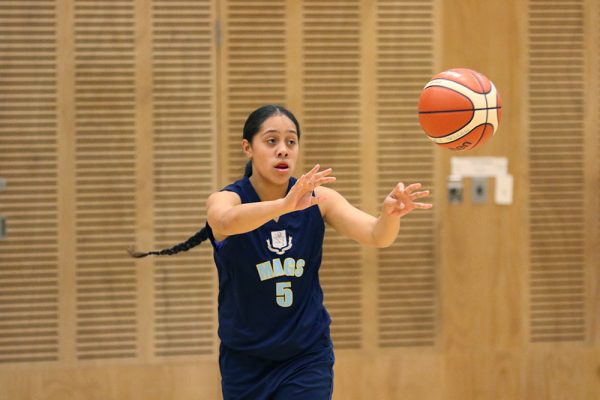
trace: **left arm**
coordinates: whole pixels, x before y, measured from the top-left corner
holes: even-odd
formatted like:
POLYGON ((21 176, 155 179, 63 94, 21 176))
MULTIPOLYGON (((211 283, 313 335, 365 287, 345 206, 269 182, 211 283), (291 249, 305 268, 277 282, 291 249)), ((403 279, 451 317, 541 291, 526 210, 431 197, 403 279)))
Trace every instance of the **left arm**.
POLYGON ((316 189, 317 194, 323 198, 319 204, 326 222, 330 225, 339 233, 362 244, 375 247, 388 247, 393 243, 398 234, 400 226, 400 218, 416 209, 431 209, 431 204, 415 202, 415 200, 429 195, 429 191, 416 191, 421 188, 421 184, 412 184, 406 187, 399 182, 396 186, 384 200, 380 216, 376 218, 353 206, 340 194, 333 189, 321 186, 316 189))

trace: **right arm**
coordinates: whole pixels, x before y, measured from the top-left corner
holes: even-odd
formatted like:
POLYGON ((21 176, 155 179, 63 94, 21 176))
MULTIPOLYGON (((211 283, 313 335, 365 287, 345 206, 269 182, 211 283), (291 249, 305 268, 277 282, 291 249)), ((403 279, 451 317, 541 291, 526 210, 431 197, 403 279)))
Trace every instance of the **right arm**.
POLYGON ((318 173, 319 165, 315 165, 312 170, 300 177, 285 197, 277 200, 241 204, 241 199, 236 193, 225 191, 211 194, 207 201, 207 220, 216 236, 223 238, 232 235, 245 233, 256 229, 271 220, 287 213, 304 209, 319 202, 320 198, 312 196, 313 190, 321 184, 333 182, 336 178, 327 176, 332 172, 330 168, 318 173))
POLYGON ((207 220, 213 231, 220 236, 229 236, 249 232, 261 226, 269 221, 287 212, 284 209, 284 198, 271 201, 263 201, 255 203, 251 203, 241 204, 241 200, 236 193, 227 191, 212 193, 207 200, 207 220))

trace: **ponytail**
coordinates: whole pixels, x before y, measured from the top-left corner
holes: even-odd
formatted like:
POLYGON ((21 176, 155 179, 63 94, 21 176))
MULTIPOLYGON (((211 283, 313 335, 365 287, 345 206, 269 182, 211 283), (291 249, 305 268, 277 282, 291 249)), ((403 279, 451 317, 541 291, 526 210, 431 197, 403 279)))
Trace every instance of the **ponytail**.
POLYGON ((208 232, 208 228, 209 227, 205 226, 191 237, 185 241, 170 248, 158 251, 142 252, 137 252, 132 249, 127 249, 130 256, 134 258, 141 258, 145 257, 149 255, 172 255, 176 254, 180 252, 187 251, 194 247, 199 245, 209 237, 208 232))

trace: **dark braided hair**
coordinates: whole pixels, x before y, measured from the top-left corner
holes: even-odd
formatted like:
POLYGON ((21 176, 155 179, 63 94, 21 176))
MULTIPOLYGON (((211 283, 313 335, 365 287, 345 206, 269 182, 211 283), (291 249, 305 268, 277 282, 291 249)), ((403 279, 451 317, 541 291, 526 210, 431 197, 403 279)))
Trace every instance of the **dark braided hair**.
MULTIPOLYGON (((276 115, 284 115, 290 119, 294 124, 296 128, 298 139, 300 138, 300 127, 298 122, 294 115, 284 107, 277 105, 265 105, 252 112, 248 117, 244 125, 243 132, 243 139, 247 139, 250 144, 253 138, 260 129, 265 120, 276 115)), ((178 244, 170 248, 158 251, 142 252, 138 252, 131 248, 127 250, 131 257, 140 258, 150 255, 173 255, 183 251, 187 251, 203 242, 209 238, 209 227, 207 223, 205 226, 184 242, 178 244)), ((252 162, 250 159, 245 166, 244 177, 250 177, 252 174, 252 162)))
POLYGON ((132 249, 128 249, 129 256, 136 258, 141 258, 145 257, 149 255, 171 255, 176 254, 183 251, 187 251, 196 246, 200 244, 204 241, 208 239, 208 230, 207 226, 205 226, 191 237, 184 242, 178 244, 170 248, 158 251, 142 252, 137 252, 132 249))

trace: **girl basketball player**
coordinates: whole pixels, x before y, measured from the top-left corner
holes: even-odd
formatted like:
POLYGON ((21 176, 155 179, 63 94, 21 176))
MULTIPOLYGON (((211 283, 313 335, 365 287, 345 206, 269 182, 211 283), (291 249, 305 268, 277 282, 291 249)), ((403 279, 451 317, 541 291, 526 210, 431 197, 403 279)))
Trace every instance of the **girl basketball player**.
POLYGON ((251 112, 244 126, 242 147, 249 160, 243 178, 210 195, 207 202, 207 225, 187 241, 169 249, 146 253, 132 253, 136 258, 148 255, 169 255, 188 250, 207 239, 212 243, 219 280, 218 310, 220 346, 220 366, 224 400, 329 400, 332 394, 334 354, 329 330, 330 318, 323 304, 323 295, 318 276, 322 255, 325 222, 343 235, 368 246, 388 247, 398 235, 401 217, 416 209, 429 209, 432 205, 415 201, 428 195, 428 191, 418 191, 421 185, 417 183, 406 186, 399 182, 384 200, 380 216, 376 218, 352 206, 335 190, 322 186, 335 181, 331 168, 323 170, 317 165, 297 179, 292 176, 298 160, 300 128, 296 118, 282 106, 268 105, 251 112))

